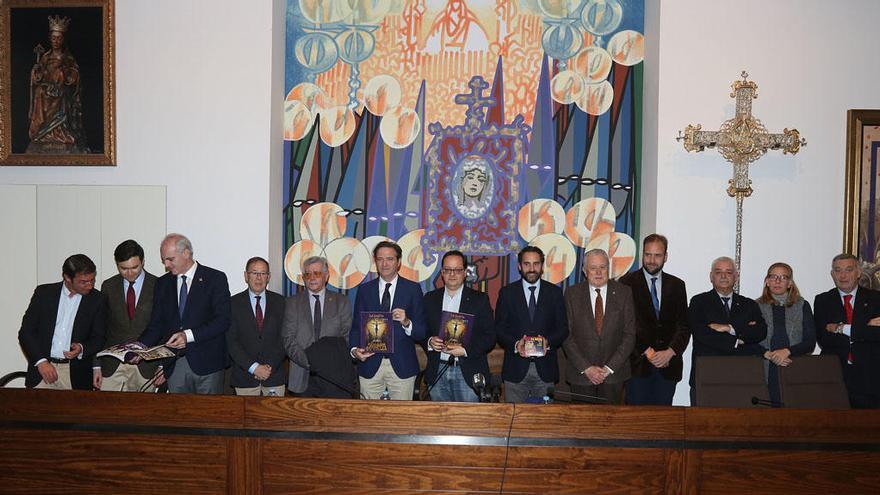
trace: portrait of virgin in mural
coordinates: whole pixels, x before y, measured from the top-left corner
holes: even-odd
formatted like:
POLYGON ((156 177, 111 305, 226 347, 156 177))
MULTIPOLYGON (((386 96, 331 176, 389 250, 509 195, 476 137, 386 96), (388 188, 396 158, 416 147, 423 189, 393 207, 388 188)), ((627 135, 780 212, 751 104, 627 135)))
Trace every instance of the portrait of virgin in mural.
POLYGON ((484 158, 478 155, 468 155, 458 164, 453 180, 454 185, 452 192, 455 208, 465 219, 474 219, 481 218, 488 211, 494 196, 494 176, 490 163, 484 158))

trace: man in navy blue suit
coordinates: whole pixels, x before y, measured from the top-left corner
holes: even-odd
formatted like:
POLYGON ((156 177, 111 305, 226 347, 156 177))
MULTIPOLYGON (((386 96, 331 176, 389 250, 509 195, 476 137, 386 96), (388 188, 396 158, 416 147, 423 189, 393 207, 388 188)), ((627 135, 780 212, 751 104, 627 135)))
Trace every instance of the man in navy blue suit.
POLYGON ((509 402, 523 402, 530 397, 542 397, 547 393, 547 389, 559 381, 559 367, 556 353, 569 334, 569 329, 562 289, 540 278, 543 274, 544 254, 538 247, 527 246, 518 253, 519 272, 523 278, 502 288, 497 301, 495 329, 499 340, 505 351, 502 372, 505 400, 509 402), (524 348, 525 336, 540 337, 547 352, 543 357, 529 357, 524 348))
POLYGON ((360 361, 358 370, 361 393, 366 399, 380 399, 386 390, 392 400, 412 400, 415 378, 419 371, 419 365, 415 351, 416 342, 423 340, 426 334, 426 328, 422 301, 423 293, 419 284, 399 276, 402 253, 400 246, 390 241, 382 241, 372 250, 379 277, 360 286, 356 296, 349 341, 352 357, 360 361), (393 324, 394 352, 390 355, 365 351, 361 333, 361 311, 390 312, 393 324))
POLYGON ((154 307, 149 324, 139 340, 150 347, 163 343, 177 352, 178 356, 173 362, 165 365, 169 391, 175 393, 219 394, 223 392, 224 373, 228 360, 225 334, 230 324, 230 295, 226 274, 193 261, 193 248, 189 240, 181 234, 168 234, 160 245, 160 253, 167 273, 157 280, 154 295, 154 307))

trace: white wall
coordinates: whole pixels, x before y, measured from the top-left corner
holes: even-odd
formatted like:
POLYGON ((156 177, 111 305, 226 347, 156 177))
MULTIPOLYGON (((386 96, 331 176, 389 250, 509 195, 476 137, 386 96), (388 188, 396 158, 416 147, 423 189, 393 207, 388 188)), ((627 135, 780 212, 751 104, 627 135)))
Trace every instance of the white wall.
MULTIPOLYGON (((272 285, 280 288, 282 270, 280 241, 281 123, 280 103, 283 99, 284 1, 186 0, 116 0, 116 29, 117 167, 0 167, 0 185, 164 185, 167 192, 167 230, 187 234, 193 242, 196 260, 227 272, 233 293, 244 289, 243 266, 248 257, 259 255, 269 259, 277 276, 272 285)), ((21 299, 3 301, 2 308, 17 315, 19 322, 37 279, 35 252, 31 260, 18 259, 14 271, 3 270, 4 279, 20 282, 21 299)), ((0 258, 9 260, 14 252, 8 239, 0 243, 0 258)), ((6 344, 15 342, 16 327, 0 332, 6 344)), ((17 224, 12 212, 4 210, 0 225, 17 224)), ((28 215, 28 204, 21 207, 28 215)))
MULTIPOLYGON (((880 108, 880 95, 876 81, 880 78, 875 35, 880 3, 873 0, 846 0, 830 5, 822 0, 741 0, 737 1, 665 0, 647 9, 648 34, 654 29, 660 36, 647 42, 658 45, 659 64, 646 63, 646 89, 657 84, 658 96, 645 105, 646 120, 656 119, 657 190, 644 192, 643 215, 656 211, 656 229, 670 237, 668 271, 684 278, 690 295, 708 290, 709 263, 716 256, 734 253, 735 202, 724 193, 732 169, 715 150, 688 154, 674 137, 689 124, 701 123, 706 131, 716 129, 735 112, 729 86, 744 68, 758 85, 758 97, 753 103, 753 112, 772 133, 796 127, 809 143, 795 157, 772 151, 750 168, 755 194, 745 200, 742 259, 741 293, 755 298, 760 292, 766 267, 777 260, 792 264, 798 285, 808 302, 817 293, 831 288, 830 259, 843 248, 843 202, 845 159, 846 110, 854 108, 880 108)), ((687 403, 687 385, 679 385, 675 403, 687 403)), ((645 168, 651 168, 653 156, 645 154, 645 168)))

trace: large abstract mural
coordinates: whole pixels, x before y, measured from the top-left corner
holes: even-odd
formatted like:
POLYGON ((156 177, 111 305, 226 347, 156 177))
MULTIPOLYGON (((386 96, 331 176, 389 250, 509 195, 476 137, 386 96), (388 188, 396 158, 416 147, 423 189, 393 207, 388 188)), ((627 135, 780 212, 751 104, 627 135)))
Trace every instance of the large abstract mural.
POLYGON ((500 287, 517 277, 516 252, 525 245, 537 245, 546 253, 545 279, 555 283, 572 284, 582 277, 578 268, 584 249, 605 248, 612 258, 612 277, 631 269, 637 252, 642 106, 644 0, 288 0, 287 25, 283 200, 286 293, 293 293, 302 282, 299 264, 309 255, 327 256, 331 270, 330 285, 346 292, 375 274, 370 250, 383 239, 396 240, 404 250, 402 275, 430 287, 437 283, 439 254, 457 248, 470 257, 469 281, 494 296, 500 287))

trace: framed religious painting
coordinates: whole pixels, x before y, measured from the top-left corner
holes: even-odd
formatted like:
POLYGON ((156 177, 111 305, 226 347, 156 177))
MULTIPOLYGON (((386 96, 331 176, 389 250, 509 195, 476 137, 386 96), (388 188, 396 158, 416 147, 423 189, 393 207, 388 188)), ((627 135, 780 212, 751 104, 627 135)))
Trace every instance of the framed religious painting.
POLYGON ((116 164, 114 31, 114 0, 0 0, 0 166, 36 165, 67 166, 112 166, 116 164))
POLYGON ((862 270, 862 285, 876 289, 880 288, 880 110, 848 110, 847 115, 846 182, 845 199, 844 240, 844 251, 858 256, 862 270))

